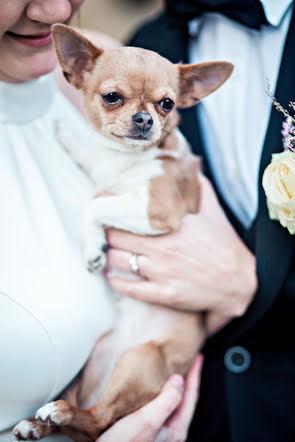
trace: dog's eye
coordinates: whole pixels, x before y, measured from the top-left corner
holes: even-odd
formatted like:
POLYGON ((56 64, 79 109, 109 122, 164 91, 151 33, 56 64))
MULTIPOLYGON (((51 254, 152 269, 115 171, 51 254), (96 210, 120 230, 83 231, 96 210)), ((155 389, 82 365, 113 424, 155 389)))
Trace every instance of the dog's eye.
POLYGON ((102 96, 103 99, 106 103, 111 104, 115 103, 123 99, 117 94, 119 93, 113 92, 102 96))
POLYGON ((174 101, 168 98, 166 98, 162 100, 159 103, 159 104, 162 108, 164 110, 167 112, 172 110, 174 106, 175 103, 173 102, 174 101))

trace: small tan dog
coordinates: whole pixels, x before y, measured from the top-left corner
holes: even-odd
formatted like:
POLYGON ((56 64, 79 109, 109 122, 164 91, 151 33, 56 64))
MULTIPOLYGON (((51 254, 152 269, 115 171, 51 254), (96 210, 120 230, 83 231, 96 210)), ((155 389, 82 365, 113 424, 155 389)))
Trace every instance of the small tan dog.
MULTIPOLYGON (((176 109, 192 106, 223 84, 232 72, 232 64, 224 62, 215 62, 190 65, 174 64, 153 52, 137 48, 125 47, 105 52, 95 46, 76 31, 64 25, 54 25, 53 36, 58 57, 66 78, 70 83, 84 92, 86 110, 97 133, 97 151, 94 156, 89 155, 68 138, 63 141, 74 158, 97 184, 98 191, 107 190, 111 195, 93 199, 87 215, 85 256, 87 266, 92 269, 105 265, 105 238, 103 226, 107 225, 144 235, 158 235, 178 228, 184 215, 197 212, 200 195, 197 176, 198 160, 191 155, 186 141, 177 129, 178 117, 176 109)), ((117 302, 118 312, 115 329, 98 341, 80 379, 68 389, 62 399, 48 404, 38 410, 34 419, 24 420, 14 428, 14 434, 20 440, 39 439, 59 429, 78 442, 95 441, 98 436, 118 419, 138 409, 158 395, 168 377, 174 373, 186 375, 196 354, 203 342, 206 333, 201 314, 177 311, 120 296, 117 302)))

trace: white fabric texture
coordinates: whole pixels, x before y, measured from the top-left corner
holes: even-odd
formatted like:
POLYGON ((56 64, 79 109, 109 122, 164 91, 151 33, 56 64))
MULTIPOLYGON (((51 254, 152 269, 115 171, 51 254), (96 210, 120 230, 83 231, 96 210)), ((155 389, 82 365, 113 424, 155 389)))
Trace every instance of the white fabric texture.
POLYGON ((83 214, 88 203, 96 192, 92 184, 59 143, 56 134, 56 124, 63 120, 71 135, 87 149, 90 145, 89 137, 90 127, 83 118, 57 89, 51 74, 34 81, 20 84, 0 83, 0 282, 0 431, 10 427, 23 418, 32 416, 37 409, 61 391, 73 378, 85 363, 96 340, 110 328, 113 320, 113 312, 102 276, 90 274, 85 268, 83 260, 83 214))
POLYGON ((264 26, 258 31, 245 26, 218 13, 208 13, 190 23, 190 31, 192 38, 190 48, 190 63, 196 63, 207 61, 228 61, 234 64, 233 74, 223 86, 198 104, 199 119, 206 153, 220 192, 228 205, 244 226, 249 227, 256 216, 258 203, 258 184, 259 165, 272 104, 271 100, 267 94, 267 84, 269 80, 272 92, 275 90, 284 45, 291 17, 292 8, 290 6, 293 0, 263 0, 263 6, 267 17, 274 26, 264 26))

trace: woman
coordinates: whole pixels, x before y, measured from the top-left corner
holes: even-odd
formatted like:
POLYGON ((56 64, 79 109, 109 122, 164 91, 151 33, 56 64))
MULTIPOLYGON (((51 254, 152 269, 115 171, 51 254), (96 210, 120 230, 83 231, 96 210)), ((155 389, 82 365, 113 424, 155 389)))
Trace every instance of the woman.
MULTIPOLYGON (((82 234, 80 227, 80 213, 94 193, 92 185, 60 147, 56 135, 56 126, 62 120, 82 143, 87 144, 88 125, 72 105, 58 90, 52 75, 46 75, 56 68, 56 60, 50 34, 50 26, 57 22, 68 23, 84 1, 78 0, 22 0, 18 2, 3 0, 0 6, 0 97, 1 201, 4 212, 1 223, 0 321, 1 325, 0 414, 0 431, 4 431, 21 419, 32 415, 38 407, 57 394, 68 384, 83 366, 95 341, 112 326, 112 310, 105 295, 103 278, 90 275, 85 269, 81 258, 82 234)), ((161 396, 145 410, 146 420, 159 430, 165 420, 182 400, 183 380, 176 375, 166 386, 161 396)), ((199 370, 197 365, 191 375, 191 386, 187 394, 188 407, 181 407, 192 412, 199 370)), ((72 102, 81 110, 80 97, 64 84, 62 78, 57 73, 56 81, 72 102)), ((116 46, 113 41, 99 38, 108 47, 116 46)), ((0 441, 10 440, 10 432, 0 435, 0 441)), ((146 426, 142 425, 137 430, 143 432, 146 426)), ((122 425, 129 426, 130 418, 122 425)), ((102 440, 109 440, 107 432, 102 440)), ((132 424, 132 437, 136 436, 132 424)), ((125 433, 128 441, 128 430, 126 426, 125 433)), ((138 416, 134 418, 138 424, 140 420, 138 416)))
MULTIPOLYGON (((59 91, 51 74, 57 64, 50 36, 50 26, 57 22, 68 23, 84 1, 78 0, 23 0, 16 2, 2 0, 0 14, 0 65, 1 201, 3 209, 0 233, 1 252, 0 307, 1 338, 0 405, 0 430, 5 430, 21 419, 32 415, 37 408, 60 392, 75 376, 85 363, 95 341, 110 328, 113 320, 111 307, 104 295, 104 282, 102 278, 88 274, 83 265, 80 214, 94 193, 93 186, 62 149, 58 141, 58 125, 62 122, 87 149, 89 128, 86 122, 74 107, 81 111, 81 98, 67 87, 57 73, 56 81, 66 98, 59 91)), ((112 247, 108 255, 109 263, 115 267, 129 269, 130 252, 140 252, 139 263, 141 273, 148 281, 134 284, 135 292, 128 288, 127 294, 147 296, 152 301, 163 301, 156 296, 161 291, 176 308, 212 311, 208 315, 208 330, 213 332, 227 320, 244 312, 255 290, 255 260, 239 239, 224 216, 208 181, 203 179, 203 207, 199 217, 187 217, 180 231, 164 238, 149 238, 145 240, 123 232, 109 231, 109 240, 112 247), (198 247, 201 258, 196 264, 189 245, 192 225, 199 235, 198 247), (164 261, 178 277, 168 281, 161 279, 161 266, 164 261), (231 278, 233 270, 239 274, 239 283, 231 278), (195 286, 200 286, 200 298, 195 293, 195 286), (190 276, 197 269, 199 280, 190 276), (216 296, 216 285, 221 288, 216 296), (201 276, 206 268, 206 278, 201 276)), ((194 407, 200 368, 199 359, 192 370, 184 396, 182 381, 178 376, 172 378, 165 386, 160 396, 141 410, 119 422, 101 437, 101 441, 116 440, 116 434, 124 435, 124 440, 184 440, 194 407), (165 422, 183 398, 182 405, 169 422, 165 422)), ((123 281, 112 279, 110 284, 126 293, 123 281)), ((105 40, 105 46, 112 47, 115 43, 105 40)))

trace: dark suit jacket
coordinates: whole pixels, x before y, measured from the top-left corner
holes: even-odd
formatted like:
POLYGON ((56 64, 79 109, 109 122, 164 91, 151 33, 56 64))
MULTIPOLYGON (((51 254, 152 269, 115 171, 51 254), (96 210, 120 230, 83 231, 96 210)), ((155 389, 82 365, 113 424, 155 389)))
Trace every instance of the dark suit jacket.
MULTIPOLYGON (((259 207, 257 216, 249 231, 242 227, 221 197, 216 186, 204 153, 198 122, 196 107, 181 111, 181 129, 190 142, 194 152, 202 156, 205 173, 211 178, 226 213, 243 240, 256 256, 259 287, 254 300, 243 317, 234 320, 215 336, 209 339, 204 349, 205 359, 202 378, 200 398, 187 440, 199 442, 227 441, 242 442, 295 442, 295 282, 294 237, 277 222, 269 219, 264 192, 261 183, 262 173, 271 160, 271 153, 282 151, 281 130, 282 116, 273 107, 266 135, 261 162, 258 187, 259 197, 259 207), (240 373, 235 373, 225 367, 224 356, 228 349, 234 346, 242 346, 251 354, 251 363, 248 369, 240 373), (228 434, 221 437, 221 427, 225 428, 225 422, 228 434)), ((188 62, 187 52, 189 37, 186 26, 178 28, 170 24, 164 13, 139 29, 128 44, 154 50, 174 62, 188 62)), ((285 108, 290 101, 295 99, 295 13, 293 13, 283 55, 275 97, 285 108)))

